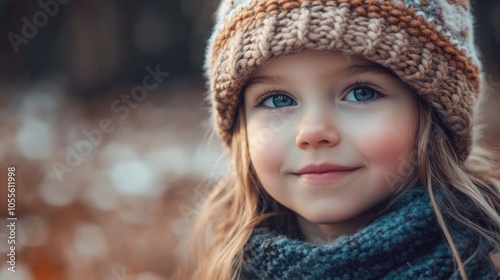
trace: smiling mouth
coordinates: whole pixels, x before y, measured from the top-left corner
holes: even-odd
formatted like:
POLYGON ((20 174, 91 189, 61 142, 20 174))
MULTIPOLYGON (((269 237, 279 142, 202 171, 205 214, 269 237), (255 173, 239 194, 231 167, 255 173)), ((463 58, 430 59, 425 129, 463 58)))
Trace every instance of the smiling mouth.
POLYGON ((361 167, 348 167, 329 164, 323 164, 321 165, 311 165, 307 166, 292 174, 298 177, 299 180, 309 184, 318 185, 322 185, 334 183, 339 181, 358 170, 361 167))

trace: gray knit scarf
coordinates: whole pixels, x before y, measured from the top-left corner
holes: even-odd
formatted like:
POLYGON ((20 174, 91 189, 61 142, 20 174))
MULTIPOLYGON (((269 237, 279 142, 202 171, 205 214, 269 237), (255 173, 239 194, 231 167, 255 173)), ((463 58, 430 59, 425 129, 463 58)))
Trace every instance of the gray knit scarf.
MULTIPOLYGON (((245 247, 242 275, 243 279, 371 279, 460 279, 460 275, 456 270, 451 252, 435 218, 428 194, 422 187, 408 190, 395 201, 388 212, 353 235, 343 236, 328 244, 320 244, 292 239, 285 236, 259 229, 255 229, 245 247)), ((452 230, 454 239, 463 260, 470 256, 480 247, 479 253, 465 266, 469 279, 499 279, 498 275, 487 253, 492 248, 484 242, 478 247, 478 237, 463 227, 455 226, 452 230)))

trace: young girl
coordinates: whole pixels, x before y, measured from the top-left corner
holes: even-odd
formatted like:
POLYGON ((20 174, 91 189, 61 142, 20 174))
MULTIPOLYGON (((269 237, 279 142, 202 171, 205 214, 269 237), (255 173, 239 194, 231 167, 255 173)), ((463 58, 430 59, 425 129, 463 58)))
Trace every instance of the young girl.
POLYGON ((214 32, 209 42, 206 65, 215 130, 226 146, 232 160, 232 173, 217 184, 206 202, 193 230, 194 279, 494 279, 498 277, 490 257, 500 249, 500 185, 490 153, 478 148, 472 130, 474 107, 486 88, 477 51, 473 43, 473 21, 468 0, 375 0, 293 1, 223 0, 218 10, 214 32))

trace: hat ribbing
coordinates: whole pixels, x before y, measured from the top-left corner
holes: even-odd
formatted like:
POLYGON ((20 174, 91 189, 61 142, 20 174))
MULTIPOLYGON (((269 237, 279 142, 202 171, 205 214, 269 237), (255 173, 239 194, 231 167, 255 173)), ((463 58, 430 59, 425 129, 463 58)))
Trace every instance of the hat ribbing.
POLYGON ((473 40, 473 21, 468 0, 336 0, 332 1, 282 0, 263 1, 255 0, 223 0, 218 8, 215 27, 207 48, 205 63, 205 74, 208 79, 210 91, 209 98, 211 104, 215 128, 222 140, 229 145, 243 86, 258 66, 274 58, 306 50, 329 51, 342 51, 348 54, 361 56, 390 69, 403 81, 416 90, 418 95, 431 105, 443 123, 452 143, 461 159, 465 159, 470 152, 472 141, 472 128, 474 107, 483 87, 480 61, 473 40))

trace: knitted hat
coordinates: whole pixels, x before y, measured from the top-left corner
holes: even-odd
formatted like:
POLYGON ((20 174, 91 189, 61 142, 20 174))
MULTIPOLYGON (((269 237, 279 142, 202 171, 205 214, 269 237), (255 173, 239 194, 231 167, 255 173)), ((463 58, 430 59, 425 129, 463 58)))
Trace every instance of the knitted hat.
POLYGON ((255 0, 222 0, 216 15, 216 23, 206 51, 205 70, 210 90, 209 95, 216 132, 226 144, 230 144, 243 86, 257 67, 274 58, 299 52, 304 50, 339 51, 352 55, 358 55, 392 70, 402 80, 415 90, 435 111, 442 122, 459 157, 464 160, 470 152, 472 143, 472 118, 475 105, 483 86, 481 66, 473 39, 473 21, 468 0, 273 0, 269 1, 255 0))

